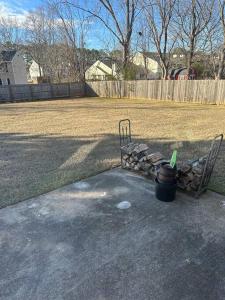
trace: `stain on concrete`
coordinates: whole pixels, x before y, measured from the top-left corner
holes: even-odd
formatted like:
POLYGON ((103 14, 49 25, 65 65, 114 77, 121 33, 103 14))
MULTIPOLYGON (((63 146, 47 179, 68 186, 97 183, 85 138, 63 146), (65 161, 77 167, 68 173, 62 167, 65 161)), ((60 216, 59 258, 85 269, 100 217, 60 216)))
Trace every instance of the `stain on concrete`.
POLYGON ((128 201, 122 201, 120 202, 115 206, 119 209, 127 209, 131 207, 131 203, 128 201))
POLYGON ((144 177, 119 169, 115 169, 49 193, 0 210, 0 299, 8 300, 25 299, 77 299, 81 300, 91 299, 96 300, 107 299, 147 299, 161 300, 200 299, 224 299, 225 291, 225 274, 224 270, 225 252, 225 222, 224 197, 211 192, 206 193, 202 198, 197 200, 178 192, 176 201, 169 203, 160 202, 154 198, 154 185, 144 177), (131 202, 131 207, 126 210, 119 210, 115 205, 124 200, 131 202))

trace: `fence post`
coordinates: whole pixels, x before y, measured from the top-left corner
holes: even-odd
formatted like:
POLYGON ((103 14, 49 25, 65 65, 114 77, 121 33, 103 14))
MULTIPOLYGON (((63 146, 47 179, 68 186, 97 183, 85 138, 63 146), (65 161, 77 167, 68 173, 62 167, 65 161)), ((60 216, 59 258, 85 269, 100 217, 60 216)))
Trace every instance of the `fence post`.
POLYGON ((33 92, 32 85, 29 85, 29 88, 31 100, 33 100, 33 92))
POLYGON ((213 97, 216 105, 220 104, 220 98, 219 100, 220 92, 219 86, 220 88, 219 80, 215 80, 214 91, 214 95, 213 97))
POLYGON ((53 93, 53 87, 52 83, 49 83, 50 87, 51 98, 55 97, 54 96, 53 93))
POLYGON ((71 92, 70 83, 66 84, 68 85, 68 97, 71 97, 71 92))
POLYGON ((14 97, 15 99, 12 89, 13 88, 9 85, 7 86, 8 88, 10 99, 10 100, 14 100, 14 97))

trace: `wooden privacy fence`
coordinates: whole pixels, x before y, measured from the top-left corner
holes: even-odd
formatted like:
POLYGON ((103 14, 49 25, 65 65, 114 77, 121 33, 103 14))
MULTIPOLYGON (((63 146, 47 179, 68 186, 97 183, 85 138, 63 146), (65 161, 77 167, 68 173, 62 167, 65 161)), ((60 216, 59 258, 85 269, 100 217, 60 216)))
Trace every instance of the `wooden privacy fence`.
POLYGON ((80 97, 85 95, 85 83, 68 83, 54 84, 46 83, 44 84, 30 84, 8 85, 4 85, 0 86, 0 102, 10 101, 23 100, 49 99, 53 98, 64 97, 80 97))
POLYGON ((225 104, 225 80, 189 80, 191 81, 183 80, 141 80, 137 81, 104 81, 86 82, 86 95, 89 96, 110 97, 115 98, 146 98, 154 100, 168 100, 180 102, 184 102, 208 104, 225 104))

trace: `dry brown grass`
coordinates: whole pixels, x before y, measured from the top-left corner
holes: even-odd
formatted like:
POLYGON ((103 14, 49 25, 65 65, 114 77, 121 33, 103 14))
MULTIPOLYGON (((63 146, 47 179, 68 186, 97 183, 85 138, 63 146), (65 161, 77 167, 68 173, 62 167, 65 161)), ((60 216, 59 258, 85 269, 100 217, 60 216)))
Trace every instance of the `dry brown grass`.
MULTIPOLYGON (((197 105, 163 102, 155 102, 147 100, 112 99, 86 98, 84 99, 64 100, 9 104, 0 104, 0 154, 0 205, 4 206, 48 191, 63 185, 99 172, 119 162, 118 127, 118 120, 125 118, 130 118, 132 122, 132 127, 134 139, 145 141, 149 144, 153 151, 158 150, 170 156, 172 143, 179 142, 179 159, 190 159, 195 158, 207 152, 209 145, 209 139, 218 133, 225 132, 225 108, 207 105, 197 105)), ((224 166, 224 158, 222 149, 217 169, 214 174, 211 186, 218 191, 225 193, 224 166)))

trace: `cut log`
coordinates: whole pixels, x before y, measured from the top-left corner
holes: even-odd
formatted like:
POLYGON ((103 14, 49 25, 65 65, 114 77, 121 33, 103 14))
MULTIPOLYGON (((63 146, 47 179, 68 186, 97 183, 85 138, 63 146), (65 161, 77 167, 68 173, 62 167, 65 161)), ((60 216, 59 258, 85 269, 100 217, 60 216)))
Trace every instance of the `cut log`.
POLYGON ((130 155, 131 155, 135 147, 136 147, 140 144, 134 143, 129 143, 129 144, 122 146, 121 149, 122 153, 124 153, 130 155))
POLYGON ((186 174, 191 171, 192 167, 191 164, 183 163, 185 164, 182 164, 178 171, 182 173, 182 174, 186 174))
POLYGON ((147 160, 148 160, 153 163, 155 163, 160 160, 164 159, 164 157, 160 152, 156 152, 156 153, 151 154, 147 156, 147 160))
POLYGON ((199 165, 197 166, 193 166, 192 171, 193 173, 201 175, 203 172, 203 167, 199 165))
POLYGON ((149 171, 150 168, 152 168, 152 164, 151 164, 147 162, 140 162, 140 169, 144 171, 149 171))
POLYGON ((145 151, 149 149, 147 145, 145 144, 140 144, 134 147, 136 148, 133 149, 133 153, 136 154, 138 154, 145 151))

